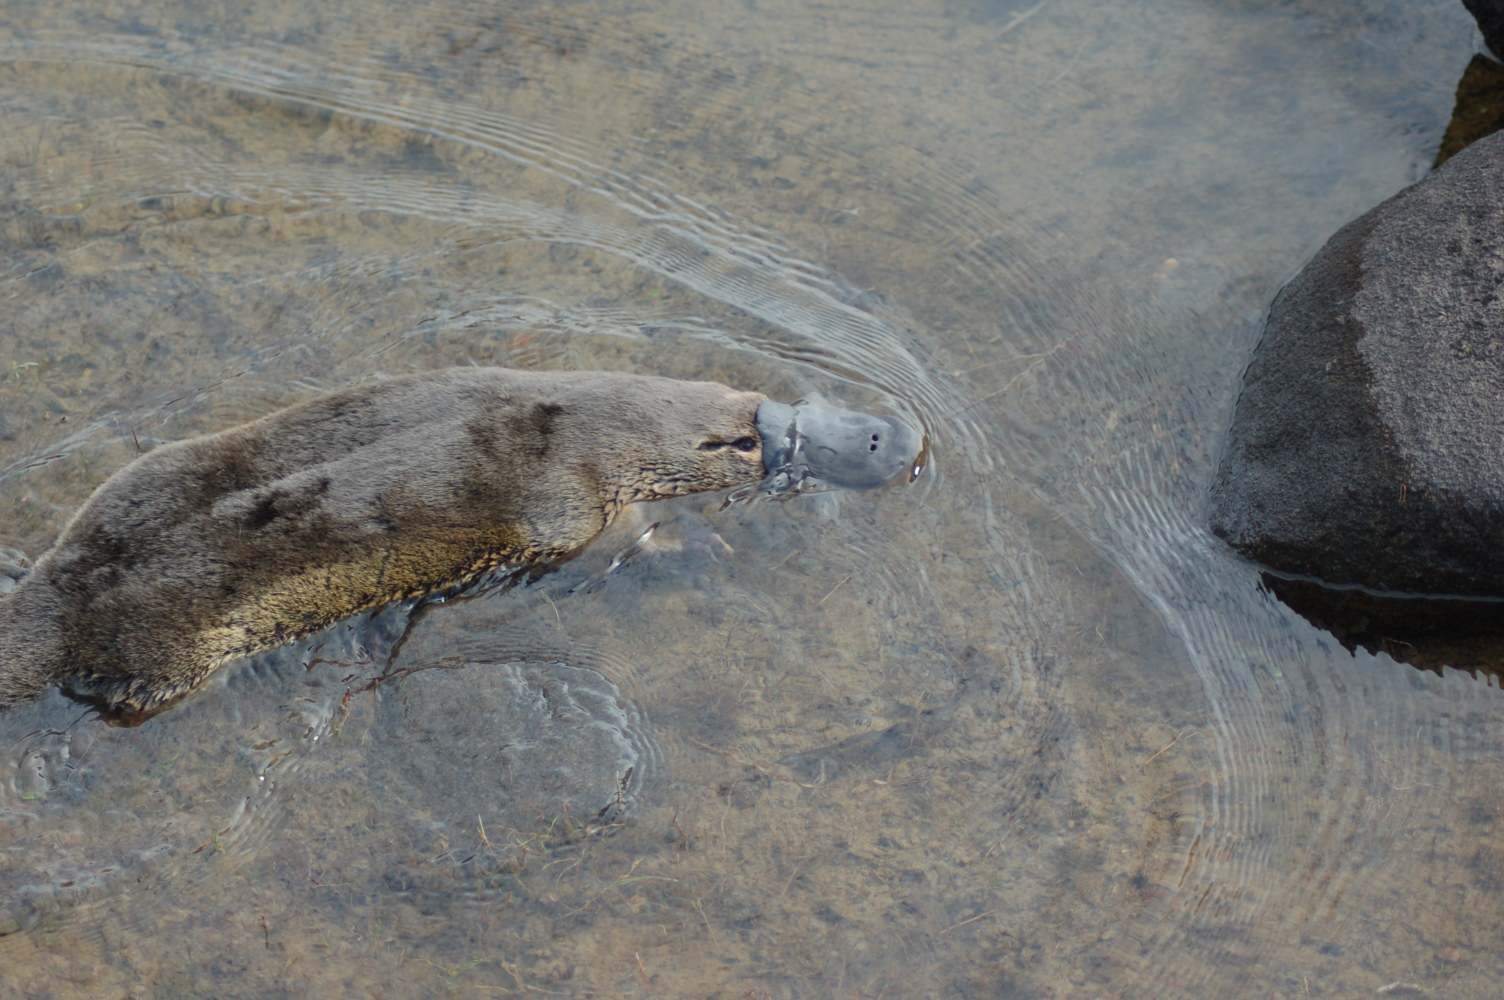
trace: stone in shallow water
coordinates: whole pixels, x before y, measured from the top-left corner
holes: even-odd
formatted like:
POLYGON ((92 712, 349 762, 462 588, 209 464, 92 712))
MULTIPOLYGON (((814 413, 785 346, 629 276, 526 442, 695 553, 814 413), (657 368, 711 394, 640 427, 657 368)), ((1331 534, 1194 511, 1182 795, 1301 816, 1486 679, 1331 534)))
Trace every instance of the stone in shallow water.
POLYGON ((1504 594, 1504 198, 1504 134, 1495 134, 1460 153, 1439 170, 1341 229, 1276 299, 1246 377, 1212 494, 1212 529, 1245 555, 1282 571, 1385 590, 1487 596, 1504 594))
POLYGON ((378 768, 387 771, 386 792, 397 796, 405 807, 466 835, 477 828, 477 817, 494 829, 534 825, 563 815, 584 824, 616 821, 634 806, 647 773, 654 769, 658 751, 640 715, 611 682, 595 670, 554 661, 496 663, 473 662, 418 671, 382 686, 380 714, 383 735, 378 768))

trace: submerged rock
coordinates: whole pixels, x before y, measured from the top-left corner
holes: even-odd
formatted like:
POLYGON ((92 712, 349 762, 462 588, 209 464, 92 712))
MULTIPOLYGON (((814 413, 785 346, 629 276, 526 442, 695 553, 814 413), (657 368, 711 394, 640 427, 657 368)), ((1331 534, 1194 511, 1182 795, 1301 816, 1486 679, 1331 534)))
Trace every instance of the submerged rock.
POLYGON ((1438 171, 1342 228, 1277 297, 1246 377, 1212 494, 1212 529, 1244 554, 1277 570, 1382 590, 1486 596, 1504 594, 1504 210, 1504 134, 1495 134, 1461 152, 1438 171))
POLYGON ((495 830, 567 816, 582 824, 618 821, 638 802, 646 776, 655 769, 658 749, 639 712, 606 677, 592 669, 549 660, 512 663, 462 662, 451 666, 417 671, 382 687, 379 715, 384 736, 376 770, 384 800, 418 812, 455 831, 474 831, 478 815, 495 830))

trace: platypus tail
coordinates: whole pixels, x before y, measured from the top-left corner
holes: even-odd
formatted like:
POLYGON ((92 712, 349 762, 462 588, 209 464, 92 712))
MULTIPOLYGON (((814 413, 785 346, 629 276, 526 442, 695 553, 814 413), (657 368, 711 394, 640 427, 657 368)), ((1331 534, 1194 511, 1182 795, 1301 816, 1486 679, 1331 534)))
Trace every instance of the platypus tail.
POLYGON ((62 660, 61 639, 51 603, 44 598, 40 586, 27 586, 30 565, 24 556, 11 550, 0 549, 0 709, 35 698, 60 679, 62 660))

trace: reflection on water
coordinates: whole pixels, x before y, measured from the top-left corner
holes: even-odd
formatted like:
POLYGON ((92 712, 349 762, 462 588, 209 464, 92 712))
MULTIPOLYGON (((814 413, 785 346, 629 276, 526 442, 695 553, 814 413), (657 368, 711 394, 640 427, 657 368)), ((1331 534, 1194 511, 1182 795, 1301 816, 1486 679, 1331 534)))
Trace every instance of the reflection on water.
POLYGON ((1244 362, 1273 291, 1339 225, 1423 173, 1436 151, 1475 30, 1454 0, 1271 4, 1167 0, 893 4, 419 5, 354 0, 337 6, 47 5, 6 14, 0 45, 0 545, 40 553, 95 485, 142 450, 263 414, 326 387, 452 364, 618 369, 691 377, 903 416, 929 435, 928 470, 909 487, 734 505, 697 497, 650 508, 655 533, 625 523, 550 577, 423 610, 392 609, 227 671, 194 699, 135 728, 110 727, 59 695, 0 717, 0 980, 9 992, 842 996, 1491 994, 1500 973, 1504 728, 1496 683, 1442 666, 1426 673, 1340 642, 1283 607, 1205 531, 1202 500, 1244 362))
POLYGON ((1375 592, 1357 587, 1332 587, 1305 578, 1280 576, 1267 571, 1261 575, 1262 585, 1309 621, 1334 635, 1350 652, 1361 648, 1373 654, 1383 653, 1397 660, 1441 673, 1447 668, 1484 671, 1496 678, 1504 673, 1504 601, 1375 592))

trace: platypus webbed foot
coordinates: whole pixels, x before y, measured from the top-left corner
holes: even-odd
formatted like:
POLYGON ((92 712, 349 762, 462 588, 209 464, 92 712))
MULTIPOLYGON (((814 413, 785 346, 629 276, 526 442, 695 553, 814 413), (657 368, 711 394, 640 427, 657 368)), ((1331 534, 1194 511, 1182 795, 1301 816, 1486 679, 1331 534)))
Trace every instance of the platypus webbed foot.
POLYGON ((93 707, 107 724, 127 727, 136 726, 171 707, 192 692, 194 686, 156 678, 132 677, 112 677, 97 675, 79 675, 63 679, 61 687, 64 694, 75 701, 93 707))

